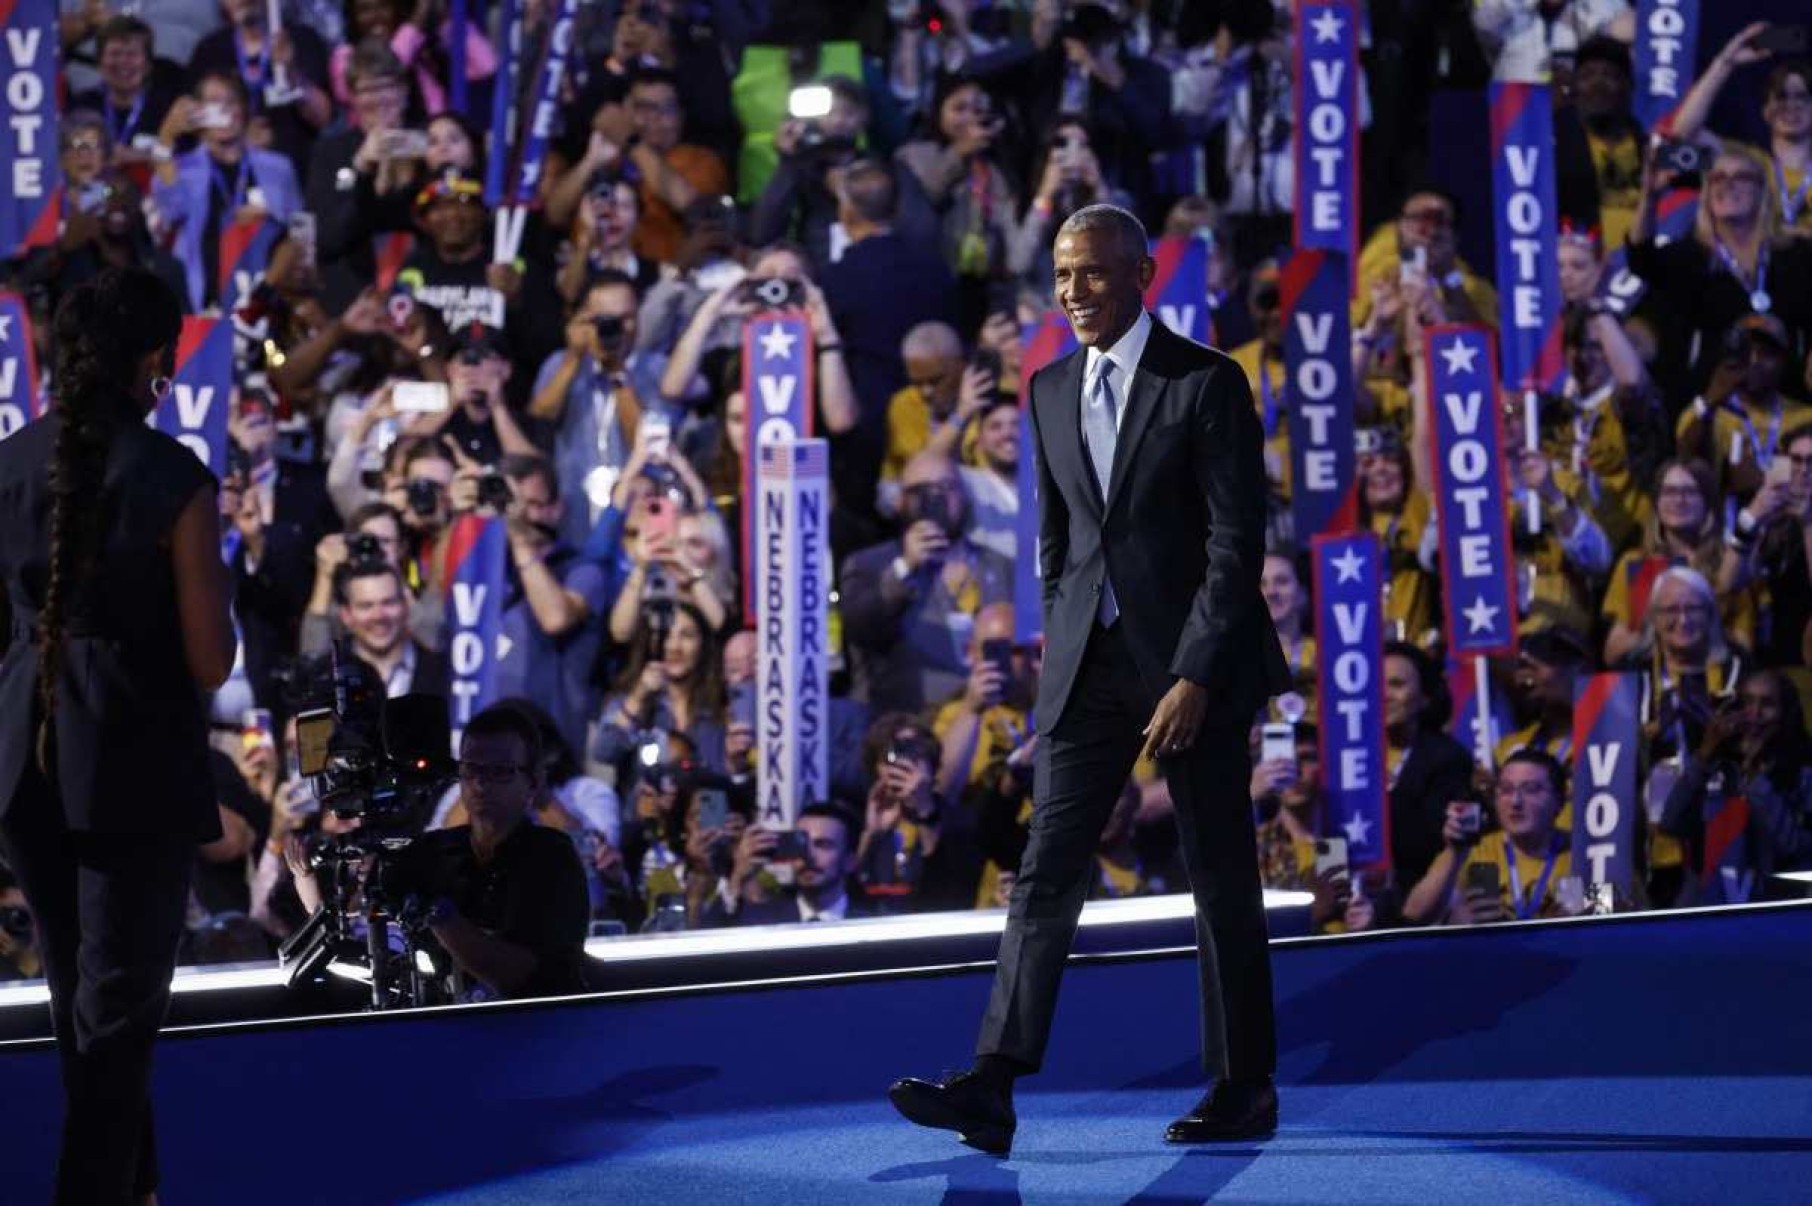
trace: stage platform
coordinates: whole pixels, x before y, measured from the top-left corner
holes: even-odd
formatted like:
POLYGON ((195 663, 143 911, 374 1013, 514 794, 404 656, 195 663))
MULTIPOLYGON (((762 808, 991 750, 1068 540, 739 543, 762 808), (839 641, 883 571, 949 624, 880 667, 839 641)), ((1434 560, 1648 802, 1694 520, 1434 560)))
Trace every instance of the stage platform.
MULTIPOLYGON (((1276 942, 1283 1121, 1276 1140, 1217 1148, 1166 1148, 1161 1127, 1200 1091, 1191 953, 1178 947, 1085 954, 1069 970, 1048 1069, 1021 1089, 1019 1135, 1012 1157, 999 1161, 897 1120, 883 1098, 892 1077, 965 1064, 989 985, 986 961, 799 974, 770 981, 635 988, 583 998, 387 1015, 204 1026, 171 1032, 160 1049, 157 1077, 166 1203, 915 1202, 1807 1202, 1812 1190, 1812 904, 1276 942)), ((57 1102, 54 1056, 40 1039, 0 1046, 0 1149, 11 1202, 45 1201, 57 1102)))

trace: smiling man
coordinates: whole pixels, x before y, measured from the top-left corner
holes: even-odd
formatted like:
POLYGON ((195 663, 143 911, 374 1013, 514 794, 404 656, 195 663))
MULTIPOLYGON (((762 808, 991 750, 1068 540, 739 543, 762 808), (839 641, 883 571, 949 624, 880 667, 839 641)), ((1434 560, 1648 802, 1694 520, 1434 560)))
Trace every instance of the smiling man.
POLYGON ((1064 966, 1094 868, 1094 852, 1135 761, 1144 751, 1159 761, 1175 804, 1184 859, 1196 899, 1204 1064, 1214 1087, 1165 1133, 1172 1143, 1267 1137, 1277 1125, 1273 1004, 1249 784, 1248 727, 1261 704, 1290 685, 1288 670, 1259 589, 1266 504, 1260 429, 1245 376, 1228 357, 1169 332, 1143 309, 1142 296, 1155 271, 1143 225, 1117 206, 1095 205, 1078 210, 1059 229, 1054 248, 1056 294, 1082 347, 1034 376, 1029 392, 1037 462, 1045 653, 1038 697, 1034 811, 973 1069, 936 1082, 902 1079, 890 1092, 896 1108, 914 1123, 956 1131, 969 1146, 1005 1154, 1015 1133, 1012 1082, 1041 1065, 1064 966))

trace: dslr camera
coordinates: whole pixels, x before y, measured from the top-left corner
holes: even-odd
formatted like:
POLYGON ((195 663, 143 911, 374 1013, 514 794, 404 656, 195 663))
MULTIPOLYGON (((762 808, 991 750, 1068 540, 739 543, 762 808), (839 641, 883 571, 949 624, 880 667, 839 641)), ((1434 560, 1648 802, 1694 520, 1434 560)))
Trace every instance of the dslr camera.
POLYGON ((500 473, 487 473, 479 479, 477 487, 477 508, 482 509, 489 509, 500 514, 506 511, 514 501, 514 491, 507 479, 500 473))
POLYGON ((770 309, 798 308, 804 304, 805 292, 802 285, 787 278, 773 277, 756 278, 750 277, 743 282, 742 289, 745 299, 770 309))
POLYGON ((1709 171, 1715 156, 1710 148, 1696 142, 1676 140, 1667 140, 1660 144, 1656 152, 1656 168, 1684 175, 1691 174, 1698 175, 1709 171))
POLYGON ((345 538, 348 564, 361 566, 387 562, 379 537, 372 533, 360 531, 347 534, 345 538))

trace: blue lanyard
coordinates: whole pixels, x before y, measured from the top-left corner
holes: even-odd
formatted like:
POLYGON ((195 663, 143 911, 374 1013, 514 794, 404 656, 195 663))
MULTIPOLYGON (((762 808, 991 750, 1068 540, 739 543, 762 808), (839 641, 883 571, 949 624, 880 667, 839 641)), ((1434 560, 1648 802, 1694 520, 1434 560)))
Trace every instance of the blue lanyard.
POLYGON ((109 131, 116 143, 126 143, 137 126, 145 106, 147 91, 142 89, 133 106, 127 114, 123 124, 115 120, 116 110, 112 102, 110 93, 103 89, 103 108, 109 131))
POLYGON ((1777 405, 1770 421, 1768 444, 1763 446, 1758 432, 1748 412, 1748 408, 1733 400, 1727 404, 1744 427, 1755 456, 1758 467, 1766 471, 1772 463, 1781 430, 1784 407, 1777 405))
POLYGON ((1270 439, 1276 434, 1280 405, 1272 385, 1266 358, 1261 348, 1258 374, 1260 383, 1263 409, 1263 426, 1266 439, 1270 439))
POLYGON ((241 80, 247 88, 249 108, 254 111, 261 107, 262 89, 268 81, 271 56, 271 39, 268 35, 264 38, 257 64, 256 80, 254 84, 240 34, 236 30, 232 40, 241 80))
POLYGON ((1716 249, 1725 267, 1737 281, 1750 295, 1752 299, 1758 296, 1765 296, 1770 252, 1768 243, 1765 238, 1761 243, 1758 252, 1756 268, 1756 276, 1753 286, 1744 281, 1742 272, 1734 256, 1720 237, 1716 242, 1716 249))
POLYGON ((1509 878, 1511 882, 1514 912, 1519 920, 1525 920, 1534 915, 1545 895, 1548 882, 1558 857, 1558 848, 1551 848, 1542 872, 1528 899, 1524 898, 1515 847, 1507 838, 1504 846, 1509 878))

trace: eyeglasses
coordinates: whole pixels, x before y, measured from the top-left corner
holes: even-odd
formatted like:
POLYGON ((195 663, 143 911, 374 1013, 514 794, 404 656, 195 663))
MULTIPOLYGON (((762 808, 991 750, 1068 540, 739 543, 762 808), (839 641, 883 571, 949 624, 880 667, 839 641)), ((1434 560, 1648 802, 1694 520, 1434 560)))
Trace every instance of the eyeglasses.
POLYGON ((92 136, 80 136, 69 139, 65 144, 65 151, 86 151, 93 152, 102 150, 102 139, 92 136))
POLYGON ((1701 618, 1709 612, 1703 604, 1694 603, 1662 606, 1658 606, 1653 609, 1656 616, 1664 620, 1675 621, 1690 618, 1701 618))
POLYGON ((1707 175, 1707 181, 1712 185, 1736 183, 1746 184, 1759 188, 1764 184, 1762 178, 1759 174, 1745 171, 1729 172, 1713 171, 1707 175))
POLYGON ((1505 800, 1526 799, 1532 801, 1540 801, 1551 795, 1552 787, 1546 782, 1530 782, 1521 784, 1499 783, 1495 789, 1496 798, 1505 800))
POLYGON ((527 768, 517 764, 491 764, 462 761, 457 764, 458 777, 465 782, 499 785, 512 781, 518 774, 526 772, 527 768))

